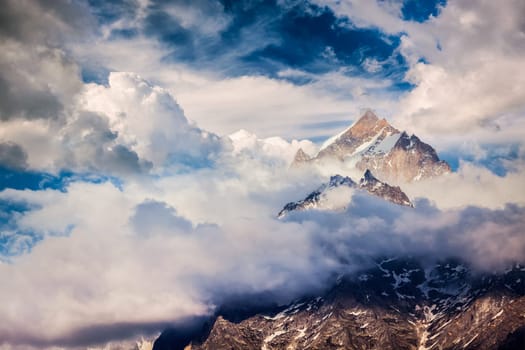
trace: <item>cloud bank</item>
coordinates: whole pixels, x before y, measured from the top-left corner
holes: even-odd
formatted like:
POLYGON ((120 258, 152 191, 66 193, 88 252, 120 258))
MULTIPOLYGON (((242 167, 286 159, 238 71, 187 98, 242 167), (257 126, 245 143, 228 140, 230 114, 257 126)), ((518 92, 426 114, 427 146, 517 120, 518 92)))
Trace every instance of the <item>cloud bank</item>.
MULTIPOLYGON (((34 191, 3 190, 0 194, 2 203, 24 203, 30 210, 20 211, 9 219, 16 230, 32 233, 42 238, 25 254, 13 257, 0 265, 0 276, 9 283, 2 288, 0 295, 10 303, 2 305, 2 327, 0 333, 5 344, 40 347, 54 345, 68 348, 106 342, 118 338, 151 334, 188 317, 208 315, 225 301, 244 295, 265 294, 277 303, 285 303, 305 293, 319 291, 341 274, 357 272, 369 266, 377 257, 409 255, 428 263, 449 257, 459 258, 480 271, 500 270, 517 261, 525 262, 525 240, 523 235, 525 204, 523 193, 508 205, 503 197, 488 207, 474 199, 475 205, 460 203, 454 208, 438 208, 427 199, 416 200, 416 209, 397 206, 365 194, 355 193, 346 212, 310 211, 293 213, 284 221, 276 219, 276 213, 286 202, 315 188, 320 175, 288 172, 282 163, 259 158, 225 155, 221 168, 207 168, 153 179, 129 180, 120 189, 109 182, 99 183, 72 182, 64 193, 56 190, 34 191), (112 325, 114 331, 104 335, 88 330, 112 325)), ((513 186, 514 180, 508 177, 490 177, 484 180, 496 186, 513 186)), ((468 179, 455 181, 454 192, 469 191, 472 182, 468 179)))

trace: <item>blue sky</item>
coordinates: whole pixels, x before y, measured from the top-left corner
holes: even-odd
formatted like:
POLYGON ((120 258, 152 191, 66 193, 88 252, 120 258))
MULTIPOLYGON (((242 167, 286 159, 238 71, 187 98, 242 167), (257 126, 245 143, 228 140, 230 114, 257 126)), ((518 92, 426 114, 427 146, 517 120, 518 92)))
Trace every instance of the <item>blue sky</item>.
MULTIPOLYGON (((126 26, 111 30, 109 37, 115 39, 123 38, 132 40, 141 34, 158 41, 169 50, 163 59, 167 61, 182 62, 191 66, 214 70, 228 78, 243 75, 263 75, 278 79, 277 72, 286 69, 297 69, 316 74, 336 71, 343 67, 350 69, 348 74, 366 77, 392 77, 395 84, 403 83, 407 65, 401 54, 396 52, 401 34, 391 35, 383 32, 377 28, 357 28, 347 19, 337 17, 329 8, 302 1, 288 2, 266 1, 226 1, 222 2, 198 1, 151 1, 141 24, 133 22, 126 26), (213 27, 214 33, 196 30, 181 23, 181 19, 173 16, 170 9, 175 6, 196 13, 209 25, 213 27), (384 62, 380 73, 367 71, 362 65, 366 58, 384 62)), ((109 2, 89 1, 99 23, 110 25, 125 18, 134 18, 139 10, 136 4, 125 1, 109 2)), ((430 15, 436 15, 442 2, 425 2, 423 6, 420 2, 408 1, 401 6, 404 19, 425 22, 430 15)))
POLYGON ((0 290, 0 298, 13 307, 0 310, 0 346, 34 349, 93 345, 134 340, 135 334, 150 339, 165 325, 210 313, 224 300, 243 293, 273 293, 283 304, 306 290, 315 290, 331 276, 361 268, 359 262, 379 255, 405 253, 438 259, 460 254, 478 269, 502 268, 511 260, 524 260, 523 219, 525 200, 525 94, 523 1, 309 0, 241 1, 193 0, 85 0, 27 1, 7 0, 0 13, 0 279, 8 282, 0 290), (433 146, 455 172, 426 182, 401 184, 403 189, 417 204, 415 209, 403 209, 357 194, 345 214, 306 212, 298 220, 280 221, 274 217, 284 204, 309 193, 337 171, 354 176, 350 169, 329 167, 296 173, 288 167, 299 147, 313 155, 325 139, 345 129, 367 109, 433 146), (339 250, 353 259, 334 259, 332 253, 339 250), (495 239, 502 245, 493 250, 495 239))

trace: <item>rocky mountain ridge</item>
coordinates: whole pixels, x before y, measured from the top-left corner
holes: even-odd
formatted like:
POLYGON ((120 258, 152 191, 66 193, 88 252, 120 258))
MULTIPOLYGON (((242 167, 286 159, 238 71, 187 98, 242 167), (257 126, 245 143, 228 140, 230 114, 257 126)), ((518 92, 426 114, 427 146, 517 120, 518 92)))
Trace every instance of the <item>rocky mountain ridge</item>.
POLYGON ((413 207, 412 203, 406 194, 398 187, 391 186, 375 178, 371 171, 367 169, 358 184, 349 177, 344 177, 340 175, 335 175, 331 177, 328 183, 323 184, 300 201, 287 203, 282 210, 278 213, 278 217, 282 218, 292 211, 314 209, 342 210, 349 204, 352 195, 351 190, 360 190, 398 205, 413 207))
POLYGON ((502 274, 479 274, 458 262, 450 261, 424 266, 415 260, 391 258, 377 261, 375 265, 359 274, 340 277, 335 286, 324 294, 299 300, 285 307, 277 313, 262 313, 234 322, 218 315, 207 336, 198 341, 193 341, 186 349, 196 350, 229 349, 233 350, 330 349, 412 349, 416 350, 461 349, 523 349, 525 345, 525 267, 518 265, 502 274))

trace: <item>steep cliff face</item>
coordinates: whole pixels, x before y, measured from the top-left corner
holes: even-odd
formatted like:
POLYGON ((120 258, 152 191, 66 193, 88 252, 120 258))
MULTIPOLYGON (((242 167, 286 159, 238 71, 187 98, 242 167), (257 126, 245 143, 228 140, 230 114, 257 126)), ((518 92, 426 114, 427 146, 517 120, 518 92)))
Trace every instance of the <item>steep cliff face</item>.
POLYGON ((369 193, 392 203, 400 205, 413 207, 413 205, 406 194, 402 191, 400 187, 396 186, 391 186, 388 184, 379 180, 373 175, 371 171, 367 169, 359 183, 359 187, 365 190, 369 193))
POLYGON ((356 167, 360 169, 368 168, 373 170, 380 178, 390 180, 396 182, 409 182, 438 176, 451 172, 450 166, 445 162, 440 160, 434 149, 429 145, 423 142, 415 135, 410 136, 403 131, 393 147, 389 152, 382 154, 371 152, 365 152, 357 162, 356 167))
POLYGON ((357 122, 341 133, 331 138, 324 143, 317 155, 310 157, 305 154, 297 154, 293 164, 295 167, 301 164, 306 164, 310 162, 322 162, 326 160, 337 160, 363 171, 370 169, 380 180, 394 183, 415 181, 440 175, 450 172, 450 166, 439 158, 435 150, 429 145, 423 142, 415 135, 410 136, 405 132, 401 132, 392 126, 384 119, 379 119, 372 111, 367 111, 357 122))
POLYGON ((193 342, 189 348, 196 350, 229 349, 276 349, 488 349, 513 349, 520 350, 525 348, 525 268, 518 265, 501 275, 476 275, 460 263, 448 262, 425 268, 415 261, 407 260, 389 259, 378 262, 375 267, 356 276, 343 278, 328 292, 320 296, 297 301, 276 314, 259 314, 237 323, 230 322, 219 316, 206 339, 199 342, 193 342))

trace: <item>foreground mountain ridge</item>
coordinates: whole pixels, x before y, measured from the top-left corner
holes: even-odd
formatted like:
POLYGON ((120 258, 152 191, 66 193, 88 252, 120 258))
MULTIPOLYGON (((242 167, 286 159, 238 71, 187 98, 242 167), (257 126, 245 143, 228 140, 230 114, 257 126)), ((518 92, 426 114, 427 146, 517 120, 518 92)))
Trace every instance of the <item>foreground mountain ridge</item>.
POLYGON ((186 349, 196 350, 229 349, 233 350, 330 349, 405 349, 423 350, 454 349, 508 349, 523 350, 525 345, 525 267, 518 265, 501 275, 486 274, 477 275, 467 267, 457 262, 443 262, 427 268, 413 260, 393 258, 379 261, 376 266, 353 277, 342 277, 333 288, 321 296, 306 298, 290 304, 280 312, 268 314, 261 313, 237 322, 218 316, 204 340, 192 342, 186 349))
POLYGON ((293 168, 312 163, 322 163, 326 161, 338 161, 362 171, 370 169, 380 180, 395 183, 410 182, 417 181, 449 173, 451 169, 447 162, 440 160, 434 148, 423 142, 415 135, 409 136, 405 131, 401 132, 390 124, 384 119, 380 119, 369 109, 353 124, 342 132, 327 140, 315 156, 311 157, 301 149, 298 150, 292 163, 293 168))

